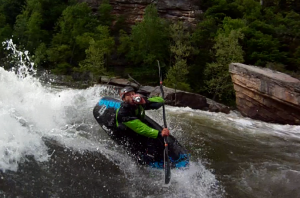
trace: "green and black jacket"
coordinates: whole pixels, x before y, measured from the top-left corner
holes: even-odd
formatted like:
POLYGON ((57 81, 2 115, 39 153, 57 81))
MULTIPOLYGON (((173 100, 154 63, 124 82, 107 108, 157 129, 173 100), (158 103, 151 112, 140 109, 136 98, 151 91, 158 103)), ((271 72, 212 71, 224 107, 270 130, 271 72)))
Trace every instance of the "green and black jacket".
POLYGON ((143 122, 143 121, 145 114, 145 110, 154 109, 159 109, 164 103, 165 102, 163 98, 159 97, 154 97, 146 99, 146 104, 142 105, 131 105, 125 102, 122 102, 120 107, 117 111, 116 116, 116 123, 117 127, 120 127, 120 125, 124 125, 132 130, 137 133, 144 136, 152 138, 156 138, 161 135, 161 131, 159 131, 150 127, 143 122))

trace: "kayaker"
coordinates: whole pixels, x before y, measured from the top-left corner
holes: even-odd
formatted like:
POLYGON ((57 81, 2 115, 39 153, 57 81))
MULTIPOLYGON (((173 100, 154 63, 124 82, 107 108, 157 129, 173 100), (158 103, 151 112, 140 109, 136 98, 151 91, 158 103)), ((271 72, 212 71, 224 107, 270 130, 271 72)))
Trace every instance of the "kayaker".
POLYGON ((133 131, 143 136, 151 138, 156 138, 160 137, 169 136, 170 133, 168 129, 164 128, 160 131, 156 129, 150 127, 143 121, 145 114, 145 110, 154 109, 159 109, 163 104, 165 102, 163 98, 159 97, 155 97, 147 98, 139 94, 136 94, 134 88, 130 86, 127 86, 120 90, 120 96, 123 101, 120 107, 117 111, 116 116, 116 124, 118 128, 127 127, 133 131))

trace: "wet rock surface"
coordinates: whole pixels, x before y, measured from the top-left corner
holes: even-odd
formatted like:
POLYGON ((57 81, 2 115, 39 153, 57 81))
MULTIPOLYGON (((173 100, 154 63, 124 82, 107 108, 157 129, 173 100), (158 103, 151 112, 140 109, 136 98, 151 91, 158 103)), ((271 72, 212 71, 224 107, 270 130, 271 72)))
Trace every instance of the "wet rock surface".
POLYGON ((250 66, 238 63, 230 63, 229 69, 236 94, 236 101, 237 107, 242 114, 243 115, 255 119, 273 123, 288 124, 296 125, 300 124, 300 81, 286 74, 268 69, 254 66, 250 66))

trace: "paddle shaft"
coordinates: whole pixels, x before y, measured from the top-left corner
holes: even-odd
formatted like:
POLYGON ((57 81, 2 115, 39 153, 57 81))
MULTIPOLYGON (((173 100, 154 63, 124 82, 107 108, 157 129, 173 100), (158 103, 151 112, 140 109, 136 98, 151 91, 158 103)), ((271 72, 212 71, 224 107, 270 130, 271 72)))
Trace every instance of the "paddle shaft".
MULTIPOLYGON (((164 150, 164 157, 165 175, 165 184, 168 184, 170 181, 171 176, 170 165, 168 153, 168 136, 164 136, 165 149, 164 150)), ((164 92, 162 84, 163 84, 162 79, 161 71, 159 61, 158 62, 157 60, 159 69, 160 87, 161 93, 163 100, 164 98, 164 92)), ((166 118, 165 111, 165 106, 164 103, 162 107, 163 109, 163 115, 164 127, 167 128, 166 118)))
MULTIPOLYGON (((162 107, 163 109, 163 115, 164 127, 167 128, 166 118, 165 111, 165 106, 164 103, 162 107)), ((165 152, 168 156, 168 138, 166 135, 164 138, 165 145, 165 149, 167 150, 165 152)), ((164 93, 162 85, 162 81, 160 81, 160 88, 162 96, 163 99, 164 97, 164 93)))

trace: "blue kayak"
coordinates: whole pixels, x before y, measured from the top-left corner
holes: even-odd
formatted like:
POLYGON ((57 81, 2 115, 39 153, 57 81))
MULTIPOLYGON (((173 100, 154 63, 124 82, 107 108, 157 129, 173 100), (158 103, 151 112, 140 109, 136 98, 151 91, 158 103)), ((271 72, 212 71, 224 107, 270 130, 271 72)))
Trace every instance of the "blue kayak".
MULTIPOLYGON (((128 151, 129 155, 133 157, 138 163, 156 168, 162 169, 164 164, 163 162, 164 146, 164 141, 162 137, 159 137, 155 139, 147 137, 140 135, 128 128, 121 128, 116 127, 116 111, 121 105, 122 101, 111 97, 103 97, 96 105, 93 110, 93 114, 95 118, 104 131, 116 142, 121 145, 128 151)), ((183 168, 189 166, 189 155, 184 147, 171 135, 168 138, 168 153, 170 160, 171 168, 183 168)), ((149 126, 160 131, 162 130, 162 127, 157 123, 147 116, 145 116, 144 122, 149 126)))

